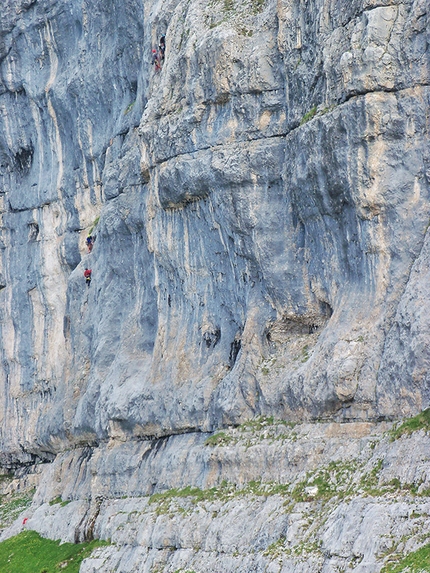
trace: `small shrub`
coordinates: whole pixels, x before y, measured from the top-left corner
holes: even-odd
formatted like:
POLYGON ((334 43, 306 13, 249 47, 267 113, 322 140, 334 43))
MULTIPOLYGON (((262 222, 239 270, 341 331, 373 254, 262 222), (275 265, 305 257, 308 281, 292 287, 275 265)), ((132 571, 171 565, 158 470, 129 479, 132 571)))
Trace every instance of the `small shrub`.
POLYGON ((215 103, 218 104, 223 105, 227 104, 230 100, 230 94, 226 92, 222 92, 224 93, 220 93, 216 96, 215 103))

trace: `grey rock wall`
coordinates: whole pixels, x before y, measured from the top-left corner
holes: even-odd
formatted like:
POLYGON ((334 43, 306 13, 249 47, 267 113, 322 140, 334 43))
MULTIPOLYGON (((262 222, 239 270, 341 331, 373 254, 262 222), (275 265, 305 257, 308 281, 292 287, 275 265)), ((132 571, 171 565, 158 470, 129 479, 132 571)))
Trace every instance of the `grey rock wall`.
MULTIPOLYGON (((8 3, 2 18, 1 64, 3 245, 2 256, 2 456, 18 456, 54 454, 70 443, 91 444, 112 436, 168 435, 196 429, 207 430, 262 414, 289 418, 379 419, 411 414, 428 405, 428 346, 424 341, 416 352, 411 337, 395 330, 400 305, 428 306, 426 298, 416 296, 425 283, 425 270, 416 263, 412 287, 410 271, 422 248, 430 216, 428 126, 429 93, 428 16, 424 1, 383 6, 358 1, 347 7, 319 0, 305 9, 295 2, 140 3, 131 1, 100 6, 90 2, 51 3, 8 3), (160 73, 150 65, 151 47, 166 33, 166 60, 160 73), (85 236, 91 230, 98 236, 92 254, 86 253, 85 236), (86 289, 82 275, 86 265, 93 270, 91 287, 86 289), (404 358, 412 352, 418 355, 419 366, 404 358)), ((425 321, 413 317, 414 338, 427 340, 425 321)))
MULTIPOLYGON (((239 447, 212 459, 204 442, 208 432, 261 416, 292 421, 349 422, 339 429, 412 415, 430 406, 428 301, 430 196, 429 106, 430 100, 429 16, 426 0, 382 1, 204 0, 179 1, 6 0, 0 14, 0 465, 6 469, 42 461, 54 461, 43 473, 30 526, 47 535, 71 539, 118 535, 120 550, 108 549, 84 571, 102 571, 119 566, 123 572, 155 569, 159 555, 166 572, 187 566, 204 571, 234 571, 240 558, 248 571, 329 571, 352 564, 359 571, 380 571, 379 553, 389 549, 367 533, 372 520, 398 539, 411 533, 409 551, 416 547, 412 514, 429 512, 425 494, 422 503, 403 490, 395 508, 387 496, 372 503, 359 496, 330 505, 328 522, 313 536, 297 533, 308 554, 302 565, 291 544, 308 510, 300 506, 285 517, 280 496, 265 500, 246 494, 240 503, 213 502, 213 521, 187 506, 173 525, 158 519, 147 499, 153 492, 189 486, 218 487, 223 479, 241 486, 260 479, 282 485, 299 483, 306 471, 334 461, 379 462, 348 432, 317 460, 319 435, 315 424, 296 444, 276 448, 265 442, 253 457, 239 447), (166 59, 160 72, 151 65, 151 48, 166 34, 166 59), (124 529, 132 548, 119 536, 121 515, 131 515, 135 502, 140 517, 124 529), (257 521, 238 546, 232 531, 240 522, 257 521), (282 545, 282 563, 276 568, 276 543, 283 539, 286 520, 292 537, 282 545), (46 504, 58 494, 74 501, 61 509, 46 504), (64 511, 64 530, 56 530, 51 517, 64 511), (97 238, 90 254, 84 240, 90 231, 97 238), (85 286, 84 268, 92 268, 91 286, 85 286), (245 547, 256 547, 256 556, 246 556, 245 547), (180 548, 171 560, 168 547, 180 548)), ((416 440, 417 456, 380 482, 427 483, 427 456, 416 440)), ((378 452, 385 468, 404 463, 387 444, 378 452)))

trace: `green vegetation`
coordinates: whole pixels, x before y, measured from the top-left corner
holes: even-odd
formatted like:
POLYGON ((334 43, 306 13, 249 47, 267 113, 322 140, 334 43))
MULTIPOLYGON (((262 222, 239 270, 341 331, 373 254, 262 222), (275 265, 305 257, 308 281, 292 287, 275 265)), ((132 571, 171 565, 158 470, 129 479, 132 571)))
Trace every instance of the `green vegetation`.
POLYGON ((96 541, 81 544, 63 543, 42 538, 35 531, 24 531, 18 535, 0 543, 0 573, 57 573, 61 571, 65 573, 78 573, 82 560, 90 555, 93 549, 99 546, 108 544, 106 542, 96 541))
POLYGON ((374 468, 369 472, 363 475, 360 479, 360 488, 366 493, 370 495, 378 495, 383 492, 378 489, 379 477, 380 470, 382 469, 382 460, 379 459, 376 464, 374 468))
POLYGON ((34 490, 31 490, 25 493, 0 496, 0 528, 4 528, 10 524, 31 504, 34 494, 34 490))
POLYGON ((321 554, 321 546, 322 542, 320 540, 316 541, 304 541, 290 547, 285 547, 285 537, 281 537, 280 539, 273 543, 264 551, 263 555, 273 558, 277 558, 283 555, 304 556, 311 554, 321 554))
POLYGON ((285 421, 285 420, 276 419, 272 416, 267 417, 265 416, 260 416, 245 422, 238 427, 241 432, 246 432, 248 431, 257 432, 267 428, 271 426, 284 426, 292 428, 296 425, 294 422, 285 421))
POLYGON ((285 541, 285 537, 283 536, 275 542, 268 546, 266 550, 263 553, 264 556, 269 556, 267 557, 275 558, 279 557, 284 553, 286 552, 285 541))
POLYGON ((135 101, 134 101, 129 104, 124 112, 124 115, 127 115, 132 109, 135 104, 135 101))
POLYGON ((263 9, 264 8, 265 0, 251 0, 253 13, 255 14, 260 13, 263 9))
POLYGON ((223 105, 227 104, 230 100, 230 94, 226 92, 225 92, 218 94, 215 100, 215 103, 218 104, 223 105))
POLYGON ((426 432, 430 431, 430 407, 417 415, 402 422, 397 428, 393 429, 390 433, 391 438, 393 441, 399 438, 403 435, 409 435, 414 432, 422 429, 426 431, 426 432))
POLYGON ((430 572, 430 544, 427 544, 416 551, 404 557, 396 556, 396 563, 390 562, 382 568, 381 573, 426 573, 430 572))
POLYGON ((309 472, 304 480, 296 485, 292 491, 291 496, 295 502, 299 502, 315 500, 328 500, 336 496, 341 497, 345 497, 351 494, 353 490, 353 484, 352 482, 354 473, 357 469, 357 463, 353 461, 349 462, 332 462, 326 466, 314 472, 309 472))
POLYGON ((50 501, 49 504, 49 505, 53 506, 52 505, 60 504, 63 507, 69 504, 70 502, 70 500, 62 500, 61 496, 57 496, 57 497, 50 501))
POLYGON ((317 107, 316 105, 313 107, 305 114, 300 122, 300 126, 308 122, 309 121, 316 115, 317 111, 317 107))
POLYGON ((421 497, 426 497, 430 495, 430 490, 426 489, 418 493, 418 491, 422 483, 402 483, 399 478, 393 478, 388 482, 380 483, 379 474, 382 468, 383 463, 382 460, 378 460, 374 468, 369 472, 362 475, 359 484, 359 490, 367 495, 373 496, 374 497, 402 491, 411 495, 421 497))
MULTIPOLYGON (((336 104, 332 104, 332 105, 326 107, 321 110, 321 115, 326 115, 324 114, 331 112, 332 110, 336 108, 336 104)), ((363 341, 363 337, 361 336, 358 338, 362 340, 360 341, 363 341)))
POLYGON ((218 433, 213 435, 207 438, 205 442, 205 445, 212 446, 225 446, 232 442, 233 440, 232 436, 227 435, 225 432, 220 432, 218 433))
POLYGON ((149 504, 157 504, 156 513, 160 515, 176 511, 180 513, 188 512, 189 506, 186 508, 178 506, 181 498, 186 500, 192 506, 202 502, 219 501, 226 502, 233 498, 249 496, 266 496, 274 495, 289 496, 290 488, 290 484, 281 484, 273 482, 250 481, 241 488, 236 485, 223 480, 220 485, 209 489, 203 490, 197 487, 188 486, 182 489, 172 489, 161 493, 153 494, 149 499, 149 504))
POLYGON ((308 361, 309 357, 309 346, 307 345, 305 345, 302 350, 302 354, 301 361, 303 363, 307 361, 308 361))
POLYGON ((88 232, 88 236, 90 236, 93 232, 95 228, 99 222, 100 216, 98 216, 94 221, 89 231, 88 232))
POLYGON ((244 3, 236 2, 236 0, 210 0, 207 5, 211 10, 212 14, 207 14, 206 18, 206 22, 209 28, 212 29, 226 22, 232 22, 238 33, 244 36, 252 37, 253 33, 253 30, 247 27, 240 26, 237 20, 239 16, 239 21, 252 15, 256 15, 262 12, 266 4, 266 0, 250 0, 244 3), (218 14, 218 18, 214 19, 214 14, 218 14), (219 9, 223 13, 220 18, 219 9))
POLYGON ((271 441, 280 440, 296 440, 297 436, 295 433, 287 432, 278 429, 281 427, 292 429, 297 423, 276 419, 272 416, 268 417, 260 416, 247 421, 236 428, 231 430, 231 433, 223 432, 219 432, 207 438, 204 444, 210 446, 224 446, 232 444, 242 443, 246 448, 261 440, 267 440, 271 441))
POLYGON ((276 367, 276 360, 275 358, 267 359, 262 358, 262 360, 260 364, 260 368, 263 375, 266 376, 273 370, 276 370, 275 365, 276 367))

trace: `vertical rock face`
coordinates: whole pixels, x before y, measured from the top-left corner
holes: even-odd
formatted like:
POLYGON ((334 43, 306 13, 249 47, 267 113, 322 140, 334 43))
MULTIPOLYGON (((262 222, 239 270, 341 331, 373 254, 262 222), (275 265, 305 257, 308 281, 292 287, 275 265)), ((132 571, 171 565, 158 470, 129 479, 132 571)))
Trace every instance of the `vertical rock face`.
POLYGON ((7 0, 0 24, 0 64, 1 336, 0 421, 2 460, 27 460, 33 455, 45 457, 71 444, 92 444, 104 439, 162 435, 211 429, 261 414, 290 419, 327 417, 341 420, 391 418, 413 413, 429 405, 428 258, 427 230, 430 217, 429 86, 428 9, 425 1, 392 2, 317 0, 304 4, 291 0, 225 0, 184 2, 7 0), (150 64, 151 49, 166 34, 166 58, 160 71, 150 64), (91 254, 84 245, 88 231, 97 237, 91 254), (92 268, 91 286, 85 286, 84 267, 92 268))

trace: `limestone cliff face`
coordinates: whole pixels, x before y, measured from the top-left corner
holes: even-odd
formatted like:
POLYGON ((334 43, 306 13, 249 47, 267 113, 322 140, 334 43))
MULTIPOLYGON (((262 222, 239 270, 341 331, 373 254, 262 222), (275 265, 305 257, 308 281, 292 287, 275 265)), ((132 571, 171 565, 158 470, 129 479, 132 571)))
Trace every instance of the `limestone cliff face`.
MULTIPOLYGON (((385 434, 390 422, 430 407, 430 234, 430 74, 428 1, 416 0, 3 0, 0 12, 0 467, 32 471, 19 485, 39 483, 27 526, 55 539, 80 540, 95 536, 116 542, 82 564, 82 573, 265 572, 333 573, 347 568, 360 573, 379 573, 386 555, 413 551, 429 538, 429 434, 422 431, 392 442, 385 434), (165 33, 167 55, 160 71, 151 64, 151 50, 165 33), (89 232, 97 238, 90 254, 84 242, 89 232), (92 268, 92 283, 86 287, 83 271, 92 268), (70 503, 49 505, 59 497, 70 503)), ((22 518, 2 535, 11 536, 22 528, 22 518)))
POLYGON ((372 420, 410 415, 429 405, 428 240, 426 236, 430 216, 428 11, 425 0, 394 2, 316 0, 305 4, 293 0, 191 1, 184 2, 8 0, 1 13, 0 76, 2 241, 1 294, 1 447, 3 461, 55 454, 71 444, 96 444, 105 439, 166 435, 236 424, 258 414, 290 419, 372 420), (160 72, 151 65, 151 48, 166 34, 166 59, 160 72), (87 254, 84 240, 91 229, 97 237, 93 251, 87 254), (83 276, 85 266, 92 268, 92 285, 87 289, 83 276))

